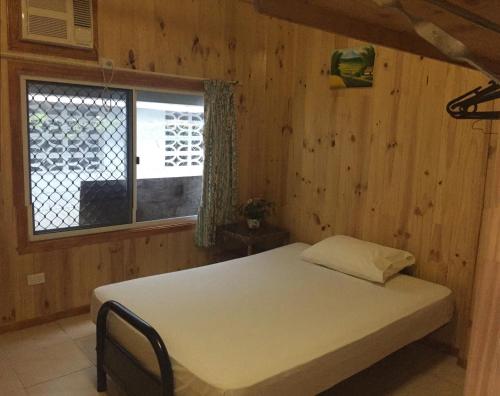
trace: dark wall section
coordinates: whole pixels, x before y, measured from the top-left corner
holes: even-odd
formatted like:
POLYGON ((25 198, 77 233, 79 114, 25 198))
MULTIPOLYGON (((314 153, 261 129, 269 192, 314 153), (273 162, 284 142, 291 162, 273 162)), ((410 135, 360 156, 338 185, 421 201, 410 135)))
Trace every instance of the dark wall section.
MULTIPOLYGON (((202 188, 202 175, 193 177, 184 177, 145 179, 137 181, 137 221, 146 221, 196 215, 200 204, 202 188)), ((121 180, 86 182, 81 182, 80 204, 80 227, 92 227, 125 224, 131 221, 130 215, 131 211, 126 182, 121 180)))
POLYGON ((199 207, 202 189, 202 176, 196 176, 192 177, 180 177, 137 180, 137 221, 144 221, 187 216, 196 215, 199 207))
POLYGON ((99 181, 82 181, 80 187, 79 227, 84 227, 88 228, 97 227, 126 224, 131 222, 131 203, 129 199, 130 193, 128 190, 128 186, 125 180, 101 180, 99 181))

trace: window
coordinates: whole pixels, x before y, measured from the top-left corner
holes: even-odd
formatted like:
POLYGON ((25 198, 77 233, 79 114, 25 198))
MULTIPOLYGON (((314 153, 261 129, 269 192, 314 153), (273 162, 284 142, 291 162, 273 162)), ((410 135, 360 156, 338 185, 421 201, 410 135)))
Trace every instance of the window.
POLYGON ((29 218, 33 236, 88 229, 93 230, 108 227, 131 227, 147 221, 159 221, 196 216, 200 201, 202 181, 203 153, 203 95, 141 91, 123 88, 110 88, 53 82, 26 80, 28 184, 31 210, 29 218))
POLYGON ((204 118, 203 97, 194 95, 162 94, 141 91, 137 93, 137 154, 139 161, 137 168, 137 221, 143 221, 196 215, 199 206, 201 195, 203 164, 203 132, 204 118))

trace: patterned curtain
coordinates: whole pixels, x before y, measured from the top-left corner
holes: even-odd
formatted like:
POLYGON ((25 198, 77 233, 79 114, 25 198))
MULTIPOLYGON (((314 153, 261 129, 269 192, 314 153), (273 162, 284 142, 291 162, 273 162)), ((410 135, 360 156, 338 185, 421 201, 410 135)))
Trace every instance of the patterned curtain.
POLYGON ((196 230, 195 239, 196 244, 201 247, 210 247, 215 245, 216 233, 217 226, 235 221, 238 201, 237 172, 237 144, 236 119, 234 101, 233 84, 221 81, 206 81, 205 86, 205 122, 203 135, 204 139, 205 158, 204 162, 203 189, 196 230))

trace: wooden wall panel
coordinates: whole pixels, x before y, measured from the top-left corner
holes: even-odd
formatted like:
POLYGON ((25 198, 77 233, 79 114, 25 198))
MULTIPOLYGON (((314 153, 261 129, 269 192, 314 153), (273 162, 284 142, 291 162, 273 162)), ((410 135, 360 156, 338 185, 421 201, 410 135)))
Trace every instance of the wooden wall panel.
MULTIPOLYGON (((490 125, 484 121, 457 121, 446 115, 445 106, 448 100, 487 81, 480 74, 458 67, 378 47, 375 71, 375 86, 370 89, 329 90, 328 82, 328 61, 333 48, 355 46, 360 43, 302 27, 296 27, 296 51, 290 83, 293 91, 281 89, 283 100, 292 99, 291 113, 281 115, 282 123, 276 126, 275 114, 270 114, 264 144, 270 152, 262 171, 264 196, 278 202, 278 221, 291 231, 293 239, 313 243, 332 234, 341 233, 408 250, 416 255, 418 263, 413 270, 414 275, 449 286, 455 292, 456 314, 455 321, 438 335, 438 339, 449 342, 461 350, 460 357, 464 358, 469 333, 471 296, 481 215, 490 125)), ((268 60, 268 75, 273 62, 268 60)))
MULTIPOLYGON (((489 164, 483 221, 481 230, 480 245, 476 275, 474 299, 473 319, 465 394, 469 396, 495 396, 500 394, 500 155, 498 148, 500 129, 500 123, 494 121, 492 138, 493 142, 489 164)), ((496 109, 500 109, 499 104, 496 109)))
MULTIPOLYGON (((454 121, 443 112, 447 100, 483 82, 478 73, 378 46, 374 88, 331 91, 328 82, 329 61, 333 49, 359 44, 353 40, 256 14, 250 1, 217 0, 163 1, 108 0, 99 4, 99 55, 114 60, 116 66, 188 76, 241 81, 236 88, 239 133, 241 197, 261 195, 278 202, 275 221, 289 228, 295 240, 314 242, 334 233, 344 233, 413 251, 418 257, 415 275, 448 285, 456 293, 458 318, 442 337, 465 351, 468 330, 470 298, 475 261, 489 135, 482 133, 489 127, 481 122, 454 121)), ((10 324, 87 304, 91 290, 98 285, 202 264, 210 261, 210 256, 194 247, 192 231, 23 255, 16 253, 14 198, 12 192, 6 61, 2 60, 0 155, 0 324, 10 324), (33 287, 26 286, 26 274, 46 271, 47 284, 33 287)), ((5 46, 6 28, 2 22, 2 50, 5 46)), ((3 11, 7 0, 0 0, 3 11)))

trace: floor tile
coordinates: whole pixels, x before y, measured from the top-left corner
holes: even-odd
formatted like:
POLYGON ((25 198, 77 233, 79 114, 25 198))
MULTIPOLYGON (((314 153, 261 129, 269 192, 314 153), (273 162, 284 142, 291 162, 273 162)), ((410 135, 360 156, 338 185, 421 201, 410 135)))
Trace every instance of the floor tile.
POLYGON ((0 335, 0 349, 3 356, 11 357, 23 352, 31 350, 35 348, 42 348, 51 346, 72 339, 55 323, 51 323, 33 327, 26 329, 7 333, 0 335))
POLYGON ((14 370, 22 383, 26 387, 32 386, 39 383, 60 377, 76 371, 92 366, 92 364, 86 357, 73 341, 64 341, 64 342, 41 348, 32 348, 21 352, 14 356, 9 357, 8 362, 14 370))
POLYGON ((78 316, 67 318, 57 321, 59 325, 63 330, 66 333, 73 339, 77 339, 94 334, 95 334, 96 328, 94 324, 90 319, 90 314, 86 314, 78 316))
POLYGON ((102 394, 98 393, 96 389, 96 371, 95 367, 91 367, 59 378, 57 378, 46 382, 27 388, 27 394, 31 396, 97 396, 102 394))
POLYGON ((411 396, 428 395, 451 396, 463 396, 463 388, 460 386, 450 382, 442 380, 435 376, 431 375, 421 375, 412 378, 408 381, 400 385, 395 389, 386 395, 395 396, 411 396))
POLYGON ((457 364, 457 358, 452 356, 443 356, 441 359, 435 362, 430 371, 431 374, 436 376, 441 379, 452 383, 463 388, 465 385, 465 369, 461 367, 457 364))
POLYGON ((125 392, 116 384, 109 378, 108 379, 108 389, 106 393, 106 395, 111 396, 127 396, 125 392))
POLYGON ((0 359, 0 396, 22 396, 26 395, 26 394, 21 383, 13 369, 4 361, 0 359))
POLYGON ((428 347, 417 343, 404 348, 365 370, 345 380, 322 394, 322 396, 350 396, 354 395, 385 396, 420 396, 424 395, 441 396, 458 396, 462 394, 465 370, 456 365, 456 359, 448 355, 443 354, 428 347))
POLYGON ((26 396, 126 396, 124 392, 108 377, 108 390, 104 393, 98 393, 96 386, 96 371, 95 367, 91 367, 56 379, 52 380, 27 388, 26 396))
MULTIPOLYGON (((112 396, 124 396, 124 394, 112 380, 108 378, 108 389, 106 393, 98 394, 96 390, 95 354, 95 327, 86 314, 77 317, 61 320, 53 323, 0 336, 0 396, 52 395, 85 396, 107 395, 112 396)), ((420 396, 424 395, 441 396, 462 396, 465 371, 456 364, 456 358, 444 354, 421 343, 414 343, 393 354, 385 359, 323 393, 322 396, 420 396)))
POLYGON ((94 364, 96 364, 96 336, 95 334, 80 338, 76 340, 75 339, 76 344, 89 360, 94 364))
POLYGON ((463 387, 465 382, 465 369, 459 366, 456 357, 446 354, 422 343, 415 343, 405 348, 400 355, 405 357, 411 361, 414 372, 427 373, 433 375, 459 386, 463 387))

